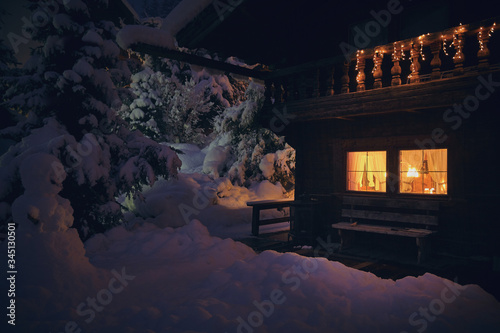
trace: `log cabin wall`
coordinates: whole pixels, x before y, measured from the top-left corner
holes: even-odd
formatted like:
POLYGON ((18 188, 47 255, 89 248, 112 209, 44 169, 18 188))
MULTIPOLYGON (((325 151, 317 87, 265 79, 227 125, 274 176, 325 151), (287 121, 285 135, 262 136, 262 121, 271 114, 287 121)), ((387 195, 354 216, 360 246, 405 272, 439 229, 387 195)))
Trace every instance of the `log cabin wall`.
MULTIPOLYGON (((497 208, 499 196, 496 189, 500 184, 500 164, 494 162, 498 153, 499 135, 500 129, 498 117, 500 97, 500 91, 489 98, 456 129, 450 128, 450 123, 443 121, 443 115, 447 109, 441 108, 407 112, 398 112, 369 115, 340 119, 330 119, 293 123, 287 132, 287 139, 296 150, 297 154, 296 171, 296 198, 305 195, 328 195, 327 212, 318 223, 317 231, 329 232, 329 225, 340 220, 340 208, 342 197, 345 193, 383 197, 406 198, 416 198, 439 201, 441 206, 439 232, 434 243, 436 250, 461 255, 486 255, 497 252, 496 235, 492 230, 500 230, 497 208), (398 163, 399 149, 448 148, 448 195, 420 195, 399 193, 399 184, 395 176, 392 185, 388 184, 386 193, 346 192, 346 157, 348 151, 360 151, 383 150, 387 151, 387 172, 398 174, 398 163), (430 144, 431 133, 437 128, 441 128, 446 138, 443 142, 430 144), (415 140, 426 144, 419 147, 415 140)), ((496 75, 493 81, 500 82, 500 75, 496 75)), ((317 235, 324 238, 327 234, 317 235)))

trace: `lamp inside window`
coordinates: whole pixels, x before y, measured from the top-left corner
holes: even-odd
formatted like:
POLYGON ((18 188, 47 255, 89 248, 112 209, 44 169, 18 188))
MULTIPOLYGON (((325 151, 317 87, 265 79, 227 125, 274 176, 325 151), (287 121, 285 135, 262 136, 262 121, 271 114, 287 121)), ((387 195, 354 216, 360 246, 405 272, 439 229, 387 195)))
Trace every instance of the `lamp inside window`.
POLYGON ((363 152, 348 152, 347 161, 347 189, 351 191, 361 191, 386 192, 386 180, 387 176, 386 161, 386 151, 365 151, 363 152))
POLYGON ((432 149, 430 150, 404 150, 400 151, 400 193, 430 194, 447 194, 447 149, 432 149))

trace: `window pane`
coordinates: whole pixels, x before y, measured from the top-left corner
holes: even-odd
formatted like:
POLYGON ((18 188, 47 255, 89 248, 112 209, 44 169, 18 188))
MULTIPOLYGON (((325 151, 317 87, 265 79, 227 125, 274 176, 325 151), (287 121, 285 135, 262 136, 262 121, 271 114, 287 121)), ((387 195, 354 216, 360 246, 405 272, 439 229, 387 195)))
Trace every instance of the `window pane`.
POLYGON ((347 190, 354 191, 369 191, 386 192, 386 151, 371 151, 369 152, 348 152, 347 163, 347 190))
POLYGON ((447 194, 447 149, 434 149, 430 150, 406 150, 400 151, 400 193, 406 193, 433 194, 447 194))

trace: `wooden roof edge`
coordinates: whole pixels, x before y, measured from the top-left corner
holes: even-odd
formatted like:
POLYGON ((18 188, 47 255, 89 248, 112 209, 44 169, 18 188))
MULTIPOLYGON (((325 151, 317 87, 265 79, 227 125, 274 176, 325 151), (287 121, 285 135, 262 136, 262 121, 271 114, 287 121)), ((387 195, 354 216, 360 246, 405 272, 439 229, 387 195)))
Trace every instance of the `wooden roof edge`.
POLYGON ((269 71, 253 69, 207 58, 193 54, 158 46, 142 43, 136 43, 130 46, 130 49, 137 52, 146 53, 150 55, 176 60, 199 66, 222 71, 225 73, 230 73, 263 80, 269 75, 269 71))

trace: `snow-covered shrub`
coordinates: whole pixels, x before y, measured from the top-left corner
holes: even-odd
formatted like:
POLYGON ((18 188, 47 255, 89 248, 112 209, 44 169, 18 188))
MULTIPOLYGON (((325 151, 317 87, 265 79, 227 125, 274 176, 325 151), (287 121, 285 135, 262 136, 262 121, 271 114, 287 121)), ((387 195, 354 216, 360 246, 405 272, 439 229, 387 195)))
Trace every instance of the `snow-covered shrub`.
MULTIPOLYGON (((121 98, 129 95, 130 70, 131 60, 121 55, 115 40, 117 29, 113 23, 102 19, 102 14, 107 12, 107 1, 65 1, 54 15, 51 23, 41 27, 33 27, 32 36, 43 45, 35 50, 23 73, 12 82, 4 97, 8 102, 7 107, 25 116, 23 121, 15 127, 3 129, 0 136, 15 132, 23 135, 0 159, 0 201, 10 206, 18 198, 26 194, 27 188, 21 184, 20 167, 29 170, 25 162, 32 154, 43 153, 53 156, 53 166, 55 174, 66 175, 59 196, 70 201, 74 219, 73 227, 77 228, 82 239, 120 223, 122 213, 116 198, 123 193, 135 193, 145 184, 152 184, 158 176, 167 177, 175 176, 181 163, 176 154, 168 147, 159 144, 136 131, 130 131, 127 125, 115 111, 121 107, 121 98), (92 14, 100 14, 99 22, 92 19, 92 14)), ((31 9, 37 11, 37 1, 31 1, 31 9)), ((46 196, 42 188, 36 195, 46 196)), ((34 164, 30 166, 34 170, 39 167, 34 164)))
POLYGON ((245 97, 244 92, 248 84, 246 81, 240 81, 228 76, 220 74, 212 75, 204 69, 200 69, 171 60, 144 55, 145 69, 132 76, 131 91, 134 96, 123 104, 120 114, 135 129, 139 129, 148 136, 158 141, 204 144, 212 130, 213 119, 226 108, 240 104, 245 97))
MULTIPOLYGON (((257 113, 262 107, 264 96, 262 86, 252 82, 246 92, 246 100, 239 105, 227 109, 215 119, 214 126, 218 138, 212 142, 208 150, 223 150, 229 147, 230 155, 221 155, 217 167, 218 172, 226 175, 236 184, 249 186, 252 182, 266 179, 274 183, 279 182, 288 190, 292 189, 294 185, 295 151, 285 142, 283 137, 279 137, 268 129, 262 127, 255 119, 257 113)), ((211 170, 215 169, 215 161, 211 162, 211 170)))
POLYGON ((136 97, 128 106, 124 105, 120 112, 133 128, 139 129, 145 134, 158 141, 202 143, 205 139, 204 130, 200 126, 200 119, 210 112, 212 104, 192 78, 185 82, 181 83, 161 72, 153 72, 149 67, 132 76, 131 90, 136 97))

